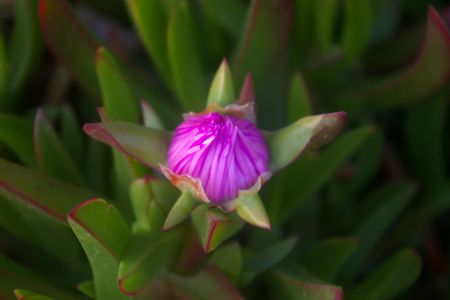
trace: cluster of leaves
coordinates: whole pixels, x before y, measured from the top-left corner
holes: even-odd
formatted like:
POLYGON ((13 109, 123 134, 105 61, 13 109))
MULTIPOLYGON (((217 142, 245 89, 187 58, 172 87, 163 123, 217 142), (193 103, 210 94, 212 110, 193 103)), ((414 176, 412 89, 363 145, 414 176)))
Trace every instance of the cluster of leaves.
MULTIPOLYGON (((420 285, 405 294, 421 273, 423 263, 412 247, 428 253, 432 262, 441 259, 439 241, 429 223, 447 213, 450 205, 445 133, 450 69, 450 34, 439 13, 423 1, 347 0, 133 0, 119 1, 16 0, 1 2, 0 22, 5 28, 0 34, 0 298, 5 299, 211 299, 271 298, 276 299, 343 299, 381 299, 427 297, 430 290, 420 285), (306 115, 339 110, 348 112, 347 129, 334 143, 322 150, 309 149, 302 158, 283 170, 261 190, 273 230, 269 231, 229 224, 221 211, 196 210, 191 220, 164 233, 160 230, 179 192, 160 176, 116 150, 112 150, 82 134, 81 123, 97 121, 96 106, 101 119, 141 123, 149 127, 173 129, 181 119, 181 112, 202 110, 215 70, 224 56, 230 60, 235 83, 245 91, 252 74, 260 128, 276 130, 306 115), (214 228, 214 232, 195 232, 195 228, 214 228), (240 230, 231 242, 221 243, 240 230), (147 57, 137 45, 141 41, 147 57)), ((123 152, 140 149, 150 140, 116 130, 123 152)), ((444 273, 428 268, 423 272, 433 276, 437 292, 447 285, 444 273)))

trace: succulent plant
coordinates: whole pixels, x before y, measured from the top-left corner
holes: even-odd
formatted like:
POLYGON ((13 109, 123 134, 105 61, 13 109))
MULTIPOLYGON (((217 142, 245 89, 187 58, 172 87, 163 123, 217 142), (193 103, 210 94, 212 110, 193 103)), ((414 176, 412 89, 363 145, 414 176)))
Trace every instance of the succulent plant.
POLYGON ((444 259, 441 235, 446 227, 440 224, 450 208, 446 133, 447 92, 450 70, 450 37, 447 26, 448 9, 445 1, 435 1, 441 12, 430 6, 423 22, 427 6, 424 1, 338 0, 128 0, 124 1, 8 0, 0 3, 0 96, 0 299, 244 299, 423 299, 448 293, 448 275, 435 266, 444 259))

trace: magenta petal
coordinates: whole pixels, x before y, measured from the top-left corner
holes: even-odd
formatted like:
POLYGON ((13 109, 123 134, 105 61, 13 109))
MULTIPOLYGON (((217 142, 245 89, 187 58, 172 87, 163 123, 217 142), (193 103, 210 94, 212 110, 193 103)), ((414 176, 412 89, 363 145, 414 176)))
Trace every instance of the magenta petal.
POLYGON ((240 190, 248 189, 254 185, 259 176, 269 172, 269 154, 267 146, 260 132, 251 121, 214 112, 208 114, 192 116, 178 126, 174 132, 168 153, 168 168, 174 173, 180 175, 187 175, 199 179, 208 198, 212 203, 220 203, 237 198, 240 190))

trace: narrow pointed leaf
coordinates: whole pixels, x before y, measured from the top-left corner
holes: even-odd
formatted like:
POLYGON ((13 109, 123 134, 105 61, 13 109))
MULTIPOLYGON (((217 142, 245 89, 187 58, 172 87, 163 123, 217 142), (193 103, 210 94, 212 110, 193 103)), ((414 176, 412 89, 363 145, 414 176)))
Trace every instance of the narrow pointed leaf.
POLYGON ((137 100, 126 79, 123 75, 119 65, 111 53, 105 48, 102 47, 97 50, 96 63, 97 73, 101 89, 103 102, 107 114, 111 121, 125 121, 137 123, 139 120, 139 114, 137 100))
POLYGON ((282 129, 270 134, 266 137, 269 147, 271 159, 271 164, 270 168, 272 172, 276 172, 283 168, 295 159, 307 148, 313 148, 329 142, 335 138, 344 125, 345 113, 339 112, 305 117, 282 129))
POLYGON ((215 75, 210 88, 207 103, 207 105, 216 104, 224 107, 229 104, 233 103, 236 99, 235 97, 233 81, 229 67, 227 62, 225 58, 221 64, 215 75))
POLYGON ((159 169, 159 164, 164 164, 166 160, 167 149, 169 141, 169 137, 165 132, 155 129, 124 122, 108 122, 104 123, 96 123, 86 124, 84 127, 84 131, 90 136, 95 139, 105 143, 116 149, 126 155, 137 160, 148 166, 159 169))
POLYGON ((255 102, 256 100, 254 88, 253 83, 253 76, 249 73, 248 73, 245 78, 238 100, 238 104, 243 105, 250 102, 255 102))
POLYGON ((279 282, 279 286, 282 292, 283 298, 287 299, 310 300, 343 300, 343 291, 341 287, 313 282, 308 282, 310 281, 295 278, 281 272, 277 272, 275 276, 276 280, 279 282))
POLYGON ((163 130, 164 128, 163 124, 159 117, 147 101, 143 100, 141 100, 141 107, 143 124, 148 127, 163 130))
POLYGON ((34 129, 34 147, 36 155, 36 160, 39 168, 50 175, 81 186, 86 185, 80 171, 67 151, 54 129, 44 115, 43 111, 39 110, 36 115, 34 129))
POLYGON ((174 83, 175 92, 179 101, 186 110, 199 111, 203 109, 206 94, 205 79, 203 74, 198 51, 196 47, 192 26, 188 9, 187 1, 183 0, 179 4, 173 11, 170 19, 167 37, 169 60, 174 83))
POLYGON ((12 101, 20 90, 25 81, 29 78, 30 74, 38 59, 42 51, 42 37, 38 26, 38 0, 18 0, 14 2, 15 15, 14 16, 14 27, 10 43, 8 69, 8 97, 2 98, 2 100, 9 100, 7 104, 0 100, 0 107, 6 107, 14 105, 12 101))
POLYGON ((353 300, 361 299, 363 298, 369 300, 380 300, 397 299, 398 296, 412 286, 420 274, 422 267, 422 263, 420 258, 416 252, 410 249, 405 249, 400 251, 390 258, 382 265, 377 269, 371 273, 369 277, 357 286, 347 294, 346 299, 353 300))
POLYGON ((77 287, 77 289, 83 293, 91 299, 95 299, 95 285, 93 281, 87 281, 80 283, 77 287))
POLYGON ((316 31, 315 35, 317 38, 317 42, 319 47, 322 52, 325 52, 330 49, 333 45, 333 37, 336 25, 339 6, 338 8, 339 1, 335 0, 319 0, 314 2, 314 23, 316 31))
POLYGON ((292 123, 303 117, 313 114, 311 105, 311 101, 308 89, 301 75, 298 73, 293 76, 291 81, 289 93, 288 119, 289 123, 292 123))
POLYGON ((69 70, 74 76, 81 86, 96 99, 100 99, 99 87, 95 69, 95 61, 96 51, 98 44, 77 18, 72 9, 66 0, 39 0, 39 15, 41 28, 47 44, 54 54, 69 70))
POLYGON ((10 148, 12 152, 14 152, 20 160, 29 166, 35 166, 35 158, 33 148, 33 128, 32 124, 18 117, 12 115, 4 114, 0 114, 0 142, 10 148))
POLYGON ((226 1, 218 0, 202 0, 201 3, 205 10, 207 14, 211 15, 212 20, 216 21, 232 35, 238 38, 241 33, 245 20, 246 14, 246 8, 244 4, 238 0, 230 0, 226 1))
POLYGON ((193 223, 198 234, 204 250, 207 253, 212 251, 242 228, 243 222, 231 214, 226 214, 215 208, 209 207, 205 203, 196 208, 192 214, 193 223))
POLYGON ((340 269, 346 261, 354 252, 358 246, 358 240, 354 238, 330 238, 332 239, 323 240, 307 250, 303 257, 303 264, 313 273, 325 282, 333 282, 340 269))
POLYGON ((96 198, 85 202, 74 208, 67 216, 68 221, 73 231, 80 242, 89 260, 91 267, 95 284, 96 299, 100 300, 117 299, 130 299, 120 292, 117 283, 117 277, 120 258, 129 238, 129 231, 126 224, 117 210, 102 199, 96 198))
MULTIPOLYGON (((8 61, 6 45, 4 38, 4 35, 0 33, 0 98, 2 102, 4 102, 6 98, 7 88, 7 81, 8 61)), ((0 104, 2 106, 6 105, 4 104, 0 104)))
POLYGON ((339 275, 340 279, 346 281, 350 280, 358 274, 367 258, 375 246, 392 223, 411 200, 415 193, 416 189, 414 185, 406 183, 398 183, 396 184, 386 185, 372 193, 364 203, 368 203, 367 212, 364 219, 360 223, 355 230, 354 235, 360 242, 360 246, 346 263, 339 275))
POLYGON ((34 293, 29 291, 23 290, 14 290, 14 293, 17 299, 18 300, 53 300, 53 298, 52 298, 34 293))
POLYGON ((77 119, 73 110, 68 106, 64 106, 61 111, 61 140, 65 148, 70 155, 74 161, 78 166, 82 164, 84 160, 84 144, 82 132, 81 127, 77 119))
POLYGON ((293 249, 297 243, 297 237, 292 237, 294 238, 289 238, 276 243, 268 247, 267 248, 245 258, 244 263, 244 272, 245 272, 254 276, 262 273, 269 270, 275 266, 288 256, 293 249))
POLYGON ((133 295, 137 294, 147 286, 152 279, 166 271, 170 266, 176 252, 177 242, 179 235, 172 233, 167 233, 155 232, 153 233, 138 234, 132 237, 123 255, 119 266, 118 281, 120 290, 127 295, 133 295))
POLYGON ((193 197, 191 193, 186 191, 182 193, 171 209, 165 221, 163 226, 163 230, 167 230, 187 219, 197 206, 201 203, 193 197))
POLYGON ((238 242, 233 242, 224 245, 215 250, 209 261, 209 264, 213 265, 220 269, 233 283, 237 282, 243 266, 243 258, 242 251, 240 246, 238 242))
POLYGON ((258 194, 250 195, 244 195, 246 194, 240 196, 236 201, 236 212, 242 219, 248 223, 256 226, 261 228, 270 230, 271 228, 270 221, 268 217, 263 203, 261 199, 258 194))
POLYGON ((170 87, 172 82, 170 69, 168 60, 166 38, 165 34, 167 30, 168 22, 164 9, 162 1, 132 0, 126 0, 133 21, 141 39, 148 53, 157 67, 166 84, 170 87))

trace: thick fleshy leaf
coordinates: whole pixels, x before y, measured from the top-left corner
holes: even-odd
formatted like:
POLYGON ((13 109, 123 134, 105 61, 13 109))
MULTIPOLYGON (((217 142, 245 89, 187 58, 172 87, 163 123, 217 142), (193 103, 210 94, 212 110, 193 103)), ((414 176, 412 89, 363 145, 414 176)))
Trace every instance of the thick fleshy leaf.
POLYGON ((117 210, 102 199, 95 198, 87 201, 79 205, 69 212, 67 219, 73 231, 80 242, 87 256, 90 263, 93 275, 95 286, 96 299, 100 300, 121 299, 130 299, 120 292, 117 283, 117 277, 120 258, 127 243, 130 234, 126 224, 117 210))
POLYGON ((243 105, 256 101, 255 93, 253 83, 253 76, 249 73, 248 73, 245 78, 238 100, 238 104, 243 105))
POLYGON ((95 285, 93 281, 86 281, 77 285, 77 289, 87 296, 91 299, 95 299, 95 285))
POLYGON ((170 20, 167 35, 169 62, 171 68, 174 84, 175 92, 180 102, 187 111, 201 111, 204 106, 204 100, 206 97, 206 91, 205 80, 202 69, 198 50, 193 37, 193 28, 189 13, 187 1, 183 0, 178 4, 177 8, 173 10, 170 20))
POLYGON ((167 149, 169 141, 168 134, 162 131, 153 128, 149 128, 130 123, 122 122, 107 122, 105 123, 92 123, 84 125, 83 130, 90 136, 95 139, 105 143, 116 149, 126 155, 139 161, 148 166, 159 169, 159 164, 164 164, 166 160, 167 149))
POLYGON ((373 127, 362 127, 349 132, 338 139, 319 155, 310 155, 302 160, 297 161, 282 174, 283 191, 282 201, 278 201, 274 200, 269 202, 271 215, 272 222, 277 223, 288 219, 296 213, 310 198, 318 189, 326 183, 328 179, 336 173, 339 169, 361 146, 366 139, 373 131, 373 127))
POLYGON ((280 58, 285 57, 286 49, 292 26, 294 4, 294 0, 278 0, 274 1, 266 0, 253 0, 248 15, 244 31, 241 29, 241 37, 240 44, 233 61, 233 72, 236 76, 237 82, 242 82, 246 73, 250 72, 254 75, 257 86, 263 83, 263 79, 271 72, 274 65, 280 63, 280 58), (267 43, 270 39, 271 43, 267 43))
POLYGON ((427 101, 416 105, 410 108, 407 119, 406 128, 407 141, 409 158, 415 174, 427 189, 432 189, 441 184, 446 180, 445 173, 446 175, 445 167, 446 155, 444 151, 444 138, 446 130, 447 110, 448 105, 447 96, 447 91, 440 93, 427 101))
POLYGON ((168 274, 165 279, 170 287, 173 294, 178 299, 184 299, 188 300, 203 299, 232 300, 240 300, 244 299, 236 288, 226 277, 221 271, 214 267, 208 266, 193 276, 189 277, 183 277, 173 274, 168 274))
POLYGON ((277 272, 275 275, 276 280, 279 282, 279 287, 282 293, 282 297, 285 299, 308 300, 343 300, 343 289, 337 286, 305 281, 305 280, 295 278, 281 272, 277 272))
POLYGON ((127 4, 134 23, 140 37, 144 44, 146 49, 159 71, 165 82, 169 86, 171 86, 171 74, 168 60, 166 38, 165 34, 167 30, 168 22, 164 9, 162 1, 132 0, 126 0, 127 4))
POLYGON ((292 237, 294 238, 289 238, 276 243, 270 246, 265 249, 253 254, 246 256, 244 260, 244 272, 251 276, 255 276, 269 270, 275 266, 288 256, 295 246, 297 242, 297 237, 292 237))
POLYGON ((28 242, 33 245, 39 245, 39 240, 36 235, 33 231, 24 220, 13 204, 6 199, 0 196, 0 227, 12 235, 21 240, 28 242))
POLYGON ((38 0, 18 0, 14 2, 14 29, 11 36, 9 52, 8 67, 8 96, 0 99, 0 108, 10 107, 16 103, 12 102, 24 83, 28 78, 42 51, 42 37, 38 25, 38 0), (7 100, 6 104, 3 100, 7 100))
MULTIPOLYGON (((0 98, 3 102, 6 97, 7 89, 7 80, 8 62, 7 51, 5 42, 3 34, 0 33, 0 98)), ((0 104, 3 105, 5 104, 0 104)))
POLYGON ((349 281, 357 275, 369 255, 375 246, 392 223, 411 200, 415 194, 416 188, 414 185, 406 183, 398 183, 384 186, 373 192, 365 201, 368 205, 366 214, 362 214, 365 216, 355 230, 354 235, 360 242, 360 246, 345 264, 339 275, 340 281, 349 281))
POLYGON ((68 106, 64 106, 61 110, 60 114, 61 122, 61 142, 63 143, 64 147, 70 155, 76 164, 80 166, 84 161, 84 144, 82 130, 73 110, 68 106))
POLYGON ((71 72, 83 88, 91 94, 95 99, 100 99, 100 95, 95 66, 96 49, 100 46, 79 21, 66 0, 39 0, 39 13, 41 29, 46 40, 47 44, 54 54, 71 72))
POLYGON ((67 292, 59 288, 55 288, 55 285, 52 285, 50 279, 45 277, 41 274, 39 274, 1 255, 0 256, 0 278, 2 279, 0 282, 0 299, 11 300, 17 299, 15 298, 13 290, 18 288, 27 289, 50 296, 57 300, 62 299, 73 300, 80 299, 78 295, 67 292))
POLYGON ((354 59, 361 55, 367 45, 372 29, 374 15, 373 8, 373 1, 367 0, 344 0, 345 10, 344 24, 341 41, 342 46, 345 50, 346 54, 349 59, 354 59))
POLYGON ((210 88, 208 96, 207 105, 216 104, 224 107, 229 104, 233 103, 236 99, 234 91, 234 86, 233 81, 227 60, 225 58, 221 64, 215 75, 210 88))
POLYGON ((12 206, 17 210, 24 220, 35 233, 37 237, 41 240, 41 246, 60 259, 67 262, 70 266, 76 269, 83 267, 79 250, 73 237, 65 221, 65 216, 70 209, 82 201, 93 197, 94 193, 49 177, 43 174, 0 159, 0 194, 11 202, 12 206))
POLYGON ((193 211, 192 216, 192 220, 198 234, 204 250, 207 253, 212 251, 242 228, 243 222, 233 214, 226 214, 218 209, 219 208, 210 207, 206 204, 202 204, 193 211))
POLYGON ((225 1, 219 0, 202 0, 201 3, 205 10, 207 14, 211 16, 212 20, 216 21, 232 35, 237 38, 241 34, 242 28, 244 24, 246 13, 246 8, 244 4, 238 0, 229 0, 225 1))
POLYGON ((37 164, 41 170, 50 175, 78 185, 84 186, 86 184, 80 171, 69 154, 55 131, 45 116, 43 110, 38 110, 35 118, 34 129, 34 146, 37 164))
POLYGON ((0 114, 0 142, 10 148, 17 156, 20 160, 29 166, 35 166, 35 160, 33 148, 33 128, 32 123, 28 122, 23 119, 16 116, 5 114, 0 114))
POLYGON ((195 199, 189 191, 184 191, 180 196, 171 209, 168 214, 163 226, 163 230, 167 230, 175 226, 183 221, 187 219, 194 210, 200 203, 199 201, 195 199))
POLYGON ((137 123, 139 120, 139 112, 136 97, 127 82, 127 80, 123 75, 119 65, 109 50, 102 47, 97 50, 96 61, 96 68, 102 94, 103 103, 106 113, 111 121, 125 121, 137 123))
POLYGON ((209 261, 209 264, 213 265, 220 269, 233 283, 237 282, 243 266, 243 257, 241 248, 238 242, 231 242, 220 247, 213 253, 209 261))
POLYGON ((271 161, 270 169, 274 173, 285 167, 295 159, 307 148, 314 148, 327 143, 334 139, 344 125, 345 117, 345 112, 332 113, 305 117, 288 126, 273 133, 267 134, 266 139, 269 146, 271 161))
POLYGON ((18 300, 53 300, 53 298, 37 294, 36 293, 25 290, 19 289, 21 290, 14 290, 14 293, 17 299, 18 300))
POLYGON ((365 299, 370 300, 381 300, 396 299, 399 295, 407 290, 416 280, 420 274, 422 267, 422 263, 420 258, 416 252, 410 249, 405 249, 398 252, 390 258, 382 265, 370 274, 370 276, 347 294, 346 299, 353 300, 365 299))
POLYGON ((128 295, 133 295, 137 294, 147 286, 153 278, 168 270, 176 252, 179 236, 176 232, 167 233, 153 232, 154 233, 137 234, 132 237, 123 255, 119 266, 118 279, 119 288, 124 293, 128 295))
POLYGON ((324 240, 318 243, 306 251, 302 260, 304 265, 313 273, 325 282, 333 282, 337 274, 350 255, 352 255, 358 246, 358 240, 354 238, 332 238, 330 239, 324 240))
POLYGON ((303 117, 307 116, 312 114, 311 99, 306 85, 301 75, 298 73, 292 77, 289 93, 288 120, 291 124, 292 123, 303 117))
POLYGON ((314 2, 314 23, 316 31, 315 36, 316 36, 318 45, 322 52, 329 50, 333 45, 333 41, 338 13, 339 6, 338 8, 339 1, 335 0, 319 0, 314 2))

